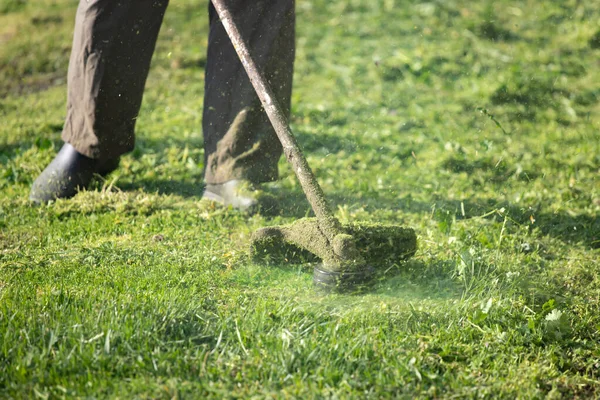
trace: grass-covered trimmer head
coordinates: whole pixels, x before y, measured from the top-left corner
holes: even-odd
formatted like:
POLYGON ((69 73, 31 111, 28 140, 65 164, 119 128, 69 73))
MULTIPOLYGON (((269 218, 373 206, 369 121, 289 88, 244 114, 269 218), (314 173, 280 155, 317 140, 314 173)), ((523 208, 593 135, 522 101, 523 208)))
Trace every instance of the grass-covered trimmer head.
POLYGON ((316 219, 306 219, 287 226, 265 228, 257 231, 253 237, 253 248, 255 253, 266 252, 279 252, 291 245, 307 250, 322 260, 323 264, 315 269, 314 274, 315 283, 333 289, 344 289, 368 282, 374 275, 376 261, 378 257, 393 254, 399 259, 410 257, 416 251, 416 236, 411 229, 360 224, 342 226, 332 213, 327 204, 324 194, 315 177, 290 128, 286 114, 251 55, 224 0, 211 0, 228 35, 244 67, 280 142, 287 160, 291 165, 316 216, 316 219))
POLYGON ((341 230, 345 232, 337 246, 343 246, 343 236, 351 241, 358 253, 354 260, 351 253, 347 254, 347 259, 341 262, 335 253, 344 254, 344 248, 336 248, 336 244, 331 245, 320 229, 317 218, 304 218, 287 225, 261 228, 252 235, 251 244, 252 255, 256 258, 269 258, 293 263, 297 260, 303 261, 307 258, 301 256, 307 252, 323 262, 314 269, 314 284, 327 289, 344 290, 352 290, 368 284, 376 276, 378 271, 388 266, 413 256, 417 248, 417 242, 414 230, 397 226, 372 223, 354 223, 342 225, 341 230))

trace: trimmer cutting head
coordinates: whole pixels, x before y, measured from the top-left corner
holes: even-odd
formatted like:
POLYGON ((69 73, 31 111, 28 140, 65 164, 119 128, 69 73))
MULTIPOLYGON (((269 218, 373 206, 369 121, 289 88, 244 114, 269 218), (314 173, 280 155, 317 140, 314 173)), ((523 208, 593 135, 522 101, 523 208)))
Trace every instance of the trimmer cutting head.
POLYGON ((261 228, 251 236, 251 252, 254 257, 260 259, 268 258, 277 262, 301 262, 322 260, 314 270, 314 281, 316 286, 331 290, 342 291, 353 290, 369 283, 376 276, 378 271, 400 261, 408 259, 416 253, 417 241, 414 230, 397 226, 371 223, 359 223, 343 224, 342 228, 345 234, 340 236, 348 237, 354 244, 359 256, 356 263, 342 264, 336 263, 330 253, 337 245, 330 243, 322 232, 317 218, 304 218, 287 225, 261 228))
POLYGON ((228 35, 245 69, 277 136, 282 144, 283 151, 295 174, 317 218, 301 220, 287 226, 263 228, 254 233, 252 248, 256 255, 281 252, 290 246, 309 251, 323 261, 323 266, 315 269, 315 283, 324 283, 327 288, 341 288, 340 283, 348 283, 351 287, 355 281, 365 282, 373 276, 368 266, 372 262, 378 263, 382 258, 399 260, 412 256, 416 249, 416 237, 413 230, 390 226, 359 224, 343 226, 335 217, 328 206, 325 196, 314 175, 291 130, 284 107, 282 108, 264 76, 251 56, 225 0, 211 0, 228 35))

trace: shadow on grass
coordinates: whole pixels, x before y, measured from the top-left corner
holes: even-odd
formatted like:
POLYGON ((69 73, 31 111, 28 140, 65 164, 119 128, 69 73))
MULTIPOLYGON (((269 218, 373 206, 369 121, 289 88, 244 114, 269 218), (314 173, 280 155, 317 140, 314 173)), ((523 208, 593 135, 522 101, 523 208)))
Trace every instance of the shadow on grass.
MULTIPOLYGON (((443 211, 447 217, 453 219, 467 219, 484 215, 493 210, 504 209, 504 214, 516 223, 525 225, 531 230, 539 229, 542 235, 551 236, 569 244, 581 243, 595 249, 600 248, 600 219, 593 215, 587 214, 572 215, 565 211, 555 213, 542 211, 492 199, 479 199, 457 200, 437 199, 429 203, 414 200, 409 196, 399 199, 397 194, 388 192, 370 192, 362 196, 348 196, 348 192, 334 192, 325 194, 334 210, 339 205, 358 204, 368 212, 379 210, 390 210, 405 213, 426 215, 435 210, 443 211)), ((163 195, 177 195, 187 198, 201 197, 205 186, 201 180, 131 179, 119 184, 119 188, 125 191, 141 190, 148 193, 157 193, 163 195)), ((288 217, 302 218, 313 214, 304 194, 299 187, 291 189, 276 189, 272 192, 282 211, 281 215, 288 217)), ((40 138, 33 143, 29 142, 5 144, 0 147, 0 165, 5 165, 24 151, 34 146, 41 149, 54 147, 57 151, 62 145, 62 141, 40 138)), ((185 147, 202 147, 202 139, 196 138, 189 140, 170 137, 165 141, 143 138, 138 140, 138 144, 133 156, 145 153, 145 149, 164 150, 172 146, 185 147)), ((317 140, 311 140, 312 135, 305 134, 306 147, 310 152, 325 148, 330 152, 352 150, 356 145, 355 141, 342 142, 332 135, 319 136, 317 140)), ((503 216, 493 213, 485 218, 501 221, 503 216)), ((62 125, 48 125, 46 129, 58 132, 62 125)))
POLYGON ((395 196, 383 193, 377 194, 369 194, 369 198, 341 196, 338 192, 328 196, 334 209, 337 204, 361 204, 367 212, 373 212, 377 210, 391 210, 412 214, 433 215, 433 219, 446 218, 451 224, 451 220, 466 220, 488 214, 485 218, 502 222, 505 217, 517 224, 527 226, 530 231, 538 230, 541 234, 556 238, 568 244, 575 244, 580 243, 595 249, 600 248, 600 218, 590 214, 571 215, 567 211, 557 212, 540 211, 538 205, 534 208, 491 199, 452 200, 442 199, 434 200, 430 203, 413 200, 410 196, 399 199, 395 196), (491 211, 504 209, 503 214, 495 213, 491 211))
POLYGON ((4 144, 0 145, 0 165, 6 164, 12 159, 16 157, 20 154, 26 149, 25 145, 18 143, 12 144, 4 144))
POLYGON ((594 248, 600 248, 600 220, 595 216, 587 214, 571 215, 566 211, 554 213, 545 211, 540 211, 535 208, 520 206, 506 202, 497 202, 492 199, 484 200, 473 200, 461 201, 443 201, 436 204, 449 211, 458 219, 467 219, 477 216, 484 215, 490 211, 504 209, 502 215, 495 213, 486 217, 500 222, 504 220, 504 215, 510 220, 520 225, 527 227, 529 231, 539 230, 542 235, 554 237, 568 244, 575 244, 579 243, 594 248), (466 216, 461 215, 464 207, 466 216))
POLYGON ((190 198, 197 197, 199 200, 202 196, 205 186, 206 185, 202 182, 156 179, 136 179, 130 182, 121 183, 117 186, 124 191, 135 191, 140 190, 149 193, 157 193, 161 195, 177 195, 186 198, 190 198))

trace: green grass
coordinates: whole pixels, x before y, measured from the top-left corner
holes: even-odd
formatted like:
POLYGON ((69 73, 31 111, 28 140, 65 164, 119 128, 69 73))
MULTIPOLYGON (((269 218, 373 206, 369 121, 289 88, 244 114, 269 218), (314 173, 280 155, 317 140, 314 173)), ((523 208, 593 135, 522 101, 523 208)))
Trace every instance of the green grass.
POLYGON ((310 212, 290 168, 281 160, 282 178, 272 190, 291 206, 280 217, 247 216, 201 203, 203 161, 201 118, 207 28, 206 3, 186 0, 173 1, 166 15, 139 119, 137 148, 109 178, 71 200, 34 208, 27 201, 30 184, 58 150, 66 97, 65 81, 75 4, 66 0, 7 0, 0 9, 0 397, 240 398, 413 398, 591 398, 600 397, 600 183, 600 136, 599 1, 436 1, 421 3, 398 0, 298 1, 298 45, 293 98, 293 128, 341 221, 374 221, 407 225, 419 232, 419 251, 411 261, 398 265, 368 295, 320 295, 312 289, 311 266, 253 262, 244 256, 251 232, 261 226, 290 222, 310 212))

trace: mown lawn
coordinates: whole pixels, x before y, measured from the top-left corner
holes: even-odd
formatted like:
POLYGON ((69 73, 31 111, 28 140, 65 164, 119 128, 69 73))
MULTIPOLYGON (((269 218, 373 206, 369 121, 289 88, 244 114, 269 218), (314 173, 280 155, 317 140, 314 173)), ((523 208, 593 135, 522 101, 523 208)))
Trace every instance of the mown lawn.
POLYGON ((0 17, 0 398, 138 397, 143 398, 399 398, 600 398, 600 33, 600 0, 511 1, 297 0, 298 30, 292 126, 341 221, 376 221, 411 226, 419 235, 419 250, 412 260, 392 266, 386 278, 365 295, 323 295, 312 290, 312 266, 276 260, 252 261, 245 255, 250 233, 258 227, 289 222, 311 213, 290 168, 281 160, 282 179, 271 188, 286 206, 281 216, 247 216, 201 202, 203 161, 201 118, 207 27, 207 2, 172 0, 162 30, 139 119, 137 149, 123 159, 121 169, 71 200, 35 208, 27 202, 30 184, 58 150, 66 97, 65 81, 76 2, 67 0, 1 0, 0 17))

